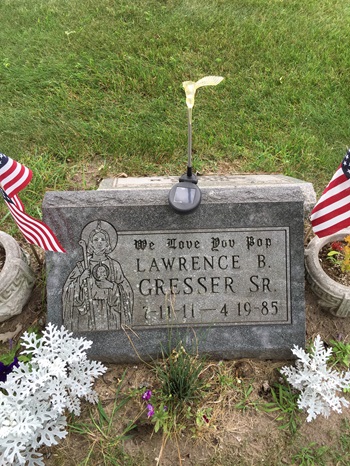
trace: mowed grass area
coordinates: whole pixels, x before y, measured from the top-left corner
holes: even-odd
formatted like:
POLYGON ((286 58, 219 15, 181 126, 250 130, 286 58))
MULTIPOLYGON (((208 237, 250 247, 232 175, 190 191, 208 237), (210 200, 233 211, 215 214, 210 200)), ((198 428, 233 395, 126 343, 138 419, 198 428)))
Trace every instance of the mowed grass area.
MULTIPOLYGON (((218 87, 200 89, 196 95, 193 124, 194 167, 203 174, 224 169, 233 172, 253 172, 280 173, 313 182, 319 195, 328 182, 341 160, 350 141, 349 91, 350 87, 350 50, 347 39, 350 31, 350 5, 341 0, 183 0, 0 0, 0 59, 0 151, 32 168, 35 178, 21 195, 29 214, 38 215, 45 190, 83 189, 94 187, 84 182, 84 171, 93 165, 99 174, 112 176, 124 171, 130 176, 144 176, 158 174, 182 174, 186 162, 187 124, 185 97, 181 81, 198 79, 206 75, 222 75, 225 79, 218 87), (77 183, 73 175, 78 173, 83 182, 77 183)), ((1 212, 5 215, 6 207, 1 205, 1 212)))

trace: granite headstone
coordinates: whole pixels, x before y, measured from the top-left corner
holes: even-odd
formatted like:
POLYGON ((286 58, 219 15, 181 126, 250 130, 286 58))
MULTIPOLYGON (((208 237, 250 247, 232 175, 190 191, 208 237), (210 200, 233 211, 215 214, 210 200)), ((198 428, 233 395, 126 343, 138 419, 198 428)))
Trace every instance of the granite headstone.
POLYGON ((283 176, 251 176, 200 177, 199 185, 202 191, 202 203, 196 211, 185 216, 171 210, 167 198, 169 190, 178 179, 174 177, 111 179, 104 180, 97 191, 50 192, 45 195, 43 206, 44 220, 54 230, 67 253, 47 253, 47 272, 48 320, 58 325, 63 324, 77 335, 83 335, 94 341, 89 357, 112 362, 130 362, 158 357, 162 347, 168 348, 170 339, 182 341, 187 347, 196 346, 199 352, 218 359, 249 357, 269 359, 292 358, 292 345, 305 346, 304 259, 303 239, 304 213, 316 202, 311 184, 283 176))

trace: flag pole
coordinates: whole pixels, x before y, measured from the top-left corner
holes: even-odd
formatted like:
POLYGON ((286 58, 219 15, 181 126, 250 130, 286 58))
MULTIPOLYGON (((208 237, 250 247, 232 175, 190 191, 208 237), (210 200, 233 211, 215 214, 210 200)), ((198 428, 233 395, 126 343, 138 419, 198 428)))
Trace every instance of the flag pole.
POLYGON ((309 237, 312 231, 312 226, 311 224, 307 232, 306 233, 304 240, 304 244, 305 244, 309 237))
POLYGON ((188 155, 187 172, 187 176, 188 178, 192 178, 192 108, 188 108, 188 155))
POLYGON ((34 244, 28 243, 38 263, 40 267, 44 264, 43 263, 40 258, 36 250, 33 245, 34 244))

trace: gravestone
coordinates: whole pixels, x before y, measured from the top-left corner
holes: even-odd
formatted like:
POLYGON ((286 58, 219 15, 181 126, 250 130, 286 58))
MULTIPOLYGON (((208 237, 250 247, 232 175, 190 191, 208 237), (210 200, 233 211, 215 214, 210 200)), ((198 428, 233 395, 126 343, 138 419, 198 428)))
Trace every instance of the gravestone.
POLYGON ((245 357, 272 359, 292 358, 292 345, 305 346, 304 257, 303 239, 304 215, 315 203, 315 195, 311 184, 287 177, 270 175, 250 176, 203 177, 198 180, 203 199, 198 209, 189 215, 177 214, 168 204, 168 191, 179 179, 174 177, 111 179, 104 180, 97 191, 49 192, 45 195, 43 206, 44 221, 54 230, 67 253, 47 253, 47 282, 48 320, 58 325, 64 324, 68 329, 93 341, 90 357, 111 362, 130 362, 157 357, 162 349, 181 340, 188 348, 195 346, 199 351, 217 359, 231 359, 245 357))

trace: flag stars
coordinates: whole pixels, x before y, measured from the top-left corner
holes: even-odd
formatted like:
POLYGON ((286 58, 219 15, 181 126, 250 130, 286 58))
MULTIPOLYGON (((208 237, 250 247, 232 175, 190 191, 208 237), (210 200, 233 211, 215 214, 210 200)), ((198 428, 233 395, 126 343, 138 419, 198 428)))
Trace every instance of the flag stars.
POLYGON ((342 165, 342 170, 347 179, 350 179, 350 151, 349 149, 343 160, 342 165))
POLYGON ((9 197, 4 190, 0 187, 0 191, 5 201, 8 203, 14 204, 14 203, 9 197))

